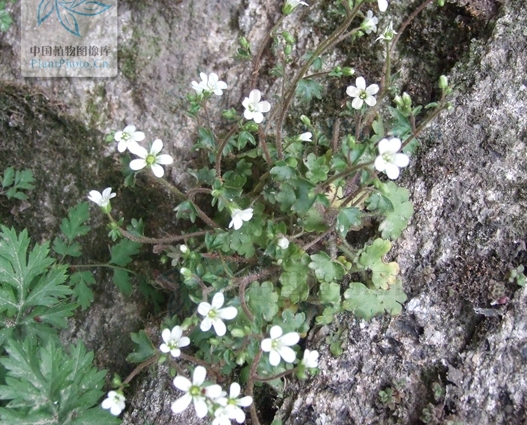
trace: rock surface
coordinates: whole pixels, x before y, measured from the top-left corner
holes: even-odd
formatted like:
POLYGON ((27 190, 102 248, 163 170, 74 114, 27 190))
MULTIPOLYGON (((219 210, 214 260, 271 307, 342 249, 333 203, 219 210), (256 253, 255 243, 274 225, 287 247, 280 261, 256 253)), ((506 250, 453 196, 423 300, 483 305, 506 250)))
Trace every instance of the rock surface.
MULTIPOLYGON (((467 40, 468 52, 457 49, 451 79, 456 86, 454 111, 441 117, 427 132, 402 184, 410 189, 416 212, 410 226, 393 250, 392 256, 400 264, 409 300, 399 318, 382 317, 366 322, 342 315, 337 322, 343 333, 344 355, 334 358, 317 333, 307 346, 321 351, 321 374, 305 383, 289 382, 283 399, 276 399, 275 406, 262 406, 266 417, 276 412, 286 425, 406 423, 519 424, 526 422, 527 364, 527 293, 504 278, 509 269, 526 262, 527 138, 527 12, 523 0, 505 0, 499 5, 492 0, 463 1, 446 5, 456 18, 440 31, 488 21, 488 37, 467 40), (381 403, 379 392, 394 392, 393 400, 381 403)), ((36 240, 51 239, 67 209, 84 197, 94 181, 102 188, 119 178, 116 158, 100 142, 105 132, 134 122, 151 138, 160 136, 177 159, 171 175, 176 182, 185 180, 180 171, 190 159, 193 126, 183 113, 184 97, 199 71, 218 73, 233 89, 219 101, 229 105, 239 101, 250 85, 237 79, 245 67, 231 59, 236 49, 235 37, 245 34, 255 46, 278 15, 280 7, 271 2, 248 0, 157 2, 146 0, 120 4, 120 74, 116 79, 21 80, 18 75, 19 26, 0 36, 1 121, 0 169, 12 164, 7 159, 16 158, 17 167, 32 167, 40 183, 28 209, 8 218, 10 225, 30 224, 30 232, 36 240), (81 173, 78 164, 86 164, 81 173)), ((123 361, 131 346, 126 334, 144 328, 147 322, 156 328, 160 317, 151 317, 139 295, 130 298, 108 289, 102 275, 93 309, 77 317, 65 339, 82 338, 97 354, 98 366, 126 375, 132 368, 123 361)), ((124 424, 159 425, 211 423, 195 418, 191 408, 186 415, 173 416, 169 405, 179 396, 164 366, 139 375, 131 388, 124 424)), ((402 49, 401 58, 406 74, 415 77, 415 96, 429 100, 433 78, 419 61, 420 53, 402 49), (411 63, 420 69, 416 74, 407 70, 411 63)), ((146 204, 163 205, 162 194, 149 199, 146 185, 131 193, 146 204)), ((417 3, 413 1, 391 2, 400 18, 417 3)), ((422 30, 402 41, 409 47, 427 41, 422 30)), ((442 46, 436 34, 437 58, 448 57, 450 43, 442 46)), ((366 52, 356 66, 367 70, 371 59, 366 52)), ((105 255, 107 247, 94 246, 95 258, 105 255)), ((298 37, 308 45, 321 36, 317 31, 309 38, 298 37)), ((18 4, 9 6, 17 15, 18 4)), ((441 64, 434 63, 433 75, 441 64)))

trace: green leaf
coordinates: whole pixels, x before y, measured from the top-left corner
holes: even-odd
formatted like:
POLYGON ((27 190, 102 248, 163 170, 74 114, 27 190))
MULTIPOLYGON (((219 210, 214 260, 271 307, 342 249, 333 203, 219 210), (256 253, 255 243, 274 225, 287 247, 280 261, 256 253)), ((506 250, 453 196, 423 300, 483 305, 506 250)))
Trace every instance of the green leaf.
POLYGON ((0 180, 2 183, 2 187, 5 188, 11 186, 14 182, 15 171, 13 167, 8 167, 8 168, 4 170, 4 175, 2 179, 0 176, 0 180))
POLYGON ((10 357, 3 357, 0 361, 7 370, 5 385, 0 385, 0 400, 10 400, 5 408, 0 409, 1 423, 69 425, 73 423, 91 425, 120 423, 108 414, 104 417, 99 414, 88 413, 91 411, 102 411, 97 405, 103 393, 101 389, 104 383, 105 371, 98 371, 92 367, 93 352, 87 352, 82 343, 70 347, 69 354, 50 341, 44 346, 38 347, 27 338, 20 343, 10 339, 5 348, 10 357), (71 418, 85 418, 80 422, 72 422, 71 418), (92 422, 86 421, 91 416, 92 422))
POLYGON ((77 271, 70 276, 69 283, 72 288, 73 286, 73 295, 74 297, 82 308, 84 310, 89 307, 94 298, 93 292, 88 286, 96 283, 95 279, 91 271, 77 271))
POLYGON ((190 201, 185 201, 181 203, 174 209, 176 212, 176 218, 181 219, 185 219, 189 220, 193 223, 194 223, 197 217, 197 211, 190 201))
POLYGON ((314 80, 308 79, 301 79, 298 83, 295 92, 297 96, 301 98, 301 102, 306 104, 310 103, 313 98, 322 99, 322 88, 323 88, 321 84, 314 80))
POLYGON ((65 318, 71 316, 72 312, 76 307, 75 303, 66 304, 66 309, 60 301, 72 293, 71 289, 64 284, 67 278, 67 266, 52 266, 55 260, 49 257, 49 244, 35 245, 33 249, 29 251, 30 240, 25 229, 19 235, 13 230, 2 226, 0 234, 0 317, 2 321, 0 328, 6 326, 6 319, 12 322, 10 326, 23 331, 27 334, 38 335, 45 339, 56 334, 50 326, 63 327, 66 323, 65 318))
POLYGON ((304 165, 310 170, 306 173, 306 177, 314 184, 327 179, 327 175, 329 168, 326 164, 326 159, 323 157, 317 157, 314 153, 310 153, 304 160, 304 165))
POLYGON ((202 183, 210 186, 216 176, 216 172, 215 169, 210 169, 207 167, 203 167, 202 169, 196 170, 189 169, 187 174, 189 174, 196 178, 198 183, 202 183))
POLYGON ((391 286, 389 290, 377 289, 370 289, 361 283, 357 282, 352 282, 344 294, 345 300, 342 305, 344 309, 352 312, 357 316, 369 320, 375 316, 383 314, 386 312, 392 315, 396 315, 400 313, 402 309, 402 304, 406 301, 407 297, 403 290, 400 282, 391 286))
POLYGON ((343 238, 345 238, 351 227, 360 226, 362 222, 362 212, 357 208, 355 207, 343 208, 337 217, 336 228, 339 234, 343 238))
POLYGON ((111 256, 110 263, 123 267, 127 266, 132 260, 131 256, 138 254, 140 252, 142 245, 141 243, 135 242, 128 239, 123 239, 111 248, 111 256))
POLYGON ((318 253, 310 256, 312 262, 307 266, 311 269, 315 271, 315 274, 319 282, 325 282, 329 283, 341 279, 344 275, 346 271, 344 267, 340 262, 331 260, 327 253, 322 251, 318 253))
POLYGON ((400 270, 398 264, 395 262, 385 263, 383 260, 384 255, 388 253, 391 248, 391 242, 379 238, 361 252, 357 265, 361 270, 368 270, 372 272, 372 282, 376 288, 387 289, 390 285, 394 285, 398 274, 400 270))
POLYGON ((315 200, 316 196, 313 190, 315 186, 309 181, 304 179, 299 178, 291 181, 295 188, 295 192, 296 200, 292 206, 291 209, 295 212, 302 215, 308 212, 315 200))
POLYGON ((392 107, 388 107, 389 111, 393 118, 391 125, 391 133, 392 135, 401 139, 404 139, 409 136, 412 132, 412 128, 409 119, 397 109, 392 107))
POLYGON ((246 291, 246 295, 251 312, 256 316, 262 317, 266 321, 271 322, 278 312, 278 295, 274 289, 273 283, 269 281, 263 282, 261 285, 255 280, 246 291))
POLYGON ((366 201, 367 209, 371 211, 377 210, 380 214, 385 214, 386 212, 393 211, 394 207, 390 199, 383 195, 379 193, 372 193, 366 201))
POLYGON ((131 294, 133 290, 133 286, 130 280, 130 275, 126 270, 118 269, 113 269, 113 275, 112 279, 114 284, 118 287, 121 292, 127 295, 131 294))
POLYGON ((150 339, 143 329, 136 333, 131 333, 131 340, 135 343, 135 347, 134 352, 129 354, 126 359, 128 362, 135 363, 141 363, 146 360, 150 358, 156 354, 156 349, 153 345, 150 339))
POLYGON ((83 224, 89 219, 89 206, 88 202, 81 202, 75 207, 70 209, 68 213, 68 218, 63 218, 60 228, 65 237, 71 242, 77 237, 85 235, 90 231, 90 227, 83 224))
POLYGON ((10 15, 6 10, 2 9, 0 9, 0 32, 3 32, 8 31, 12 24, 12 19, 10 15))
POLYGON ((293 167, 296 167, 296 159, 293 164, 289 164, 284 161, 280 161, 276 162, 274 167, 270 169, 270 174, 278 181, 285 182, 292 178, 297 176, 297 170, 293 167))
POLYGON ((402 232, 408 225, 410 219, 414 211, 412 202, 408 200, 410 196, 408 189, 399 187, 393 182, 389 182, 387 183, 383 183, 381 189, 380 189, 389 200, 393 207, 393 210, 385 212, 386 218, 379 226, 382 238, 395 240, 400 236, 402 232))
POLYGON ((334 282, 330 283, 322 282, 320 285, 319 293, 320 301, 325 304, 332 304, 336 305, 339 304, 341 299, 340 294, 340 285, 334 282))

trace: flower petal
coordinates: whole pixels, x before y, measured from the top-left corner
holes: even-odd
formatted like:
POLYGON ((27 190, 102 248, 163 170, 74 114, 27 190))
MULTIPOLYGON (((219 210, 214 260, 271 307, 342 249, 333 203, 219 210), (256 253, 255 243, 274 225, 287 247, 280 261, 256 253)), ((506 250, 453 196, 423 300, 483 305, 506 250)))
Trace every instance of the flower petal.
POLYGON ((357 110, 361 109, 363 104, 363 100, 359 97, 356 97, 352 102, 352 107, 357 110))
POLYGON ((361 91, 365 90, 366 86, 366 83, 364 78, 362 77, 357 77, 356 82, 356 87, 361 91))
POLYGON ((207 397, 212 399, 216 399, 220 397, 222 393, 222 389, 220 385, 217 384, 206 386, 204 390, 207 397))
POLYGON ((172 412, 175 413, 180 413, 182 412, 188 407, 192 400, 192 397, 187 393, 174 402, 172 403, 171 408, 172 412))
POLYGON ((163 147, 163 143, 162 140, 158 139, 156 139, 152 144, 151 148, 150 149, 150 154, 155 156, 161 151, 163 147))
POLYGON ((117 147, 118 151, 122 153, 123 152, 127 149, 127 142, 123 140, 119 140, 118 146, 117 147))
POLYGON ((147 157, 148 153, 148 151, 137 143, 129 143, 128 146, 128 150, 135 155, 143 159, 147 157))
POLYGON ((272 349, 272 340, 271 338, 267 338, 261 341, 261 349, 266 352, 270 352, 272 349))
POLYGON ((272 339, 276 339, 282 336, 283 332, 283 331, 281 327, 277 325, 274 325, 270 330, 270 335, 272 339))
POLYGON ((168 165, 173 163, 173 159, 170 155, 166 154, 164 154, 156 156, 156 158, 155 162, 158 164, 168 165))
POLYGON ((196 414, 199 418, 203 418, 207 415, 208 411, 207 405, 204 398, 200 397, 194 397, 194 406, 196 413, 196 414))
POLYGON ((282 345, 290 346, 293 345, 297 344, 300 338, 299 334, 295 332, 290 332, 280 337, 279 339, 282 345))
POLYGON ((269 102, 267 101, 263 101, 258 104, 257 109, 260 112, 269 112, 271 108, 271 106, 269 102))
POLYGON ((379 90, 379 86, 376 84, 372 84, 366 88, 366 93, 369 95, 375 95, 379 90))
POLYGON ((205 380, 206 374, 206 369, 202 366, 197 366, 194 371, 193 373, 193 377, 192 381, 193 385, 200 386, 202 385, 205 380))
POLYGON ((276 350, 271 350, 270 353, 269 361, 272 366, 277 366, 280 362, 281 358, 279 354, 276 350))
POLYGON ((389 140, 392 152, 398 152, 401 148, 402 144, 400 139, 396 138, 393 138, 389 140))
POLYGON ((144 132, 136 132, 134 133, 133 134, 133 140, 137 141, 137 142, 141 141, 145 139, 145 135, 144 132))
POLYGON ((249 120, 253 119, 254 115, 255 114, 248 109, 245 109, 244 114, 244 118, 248 120, 249 120))
POLYGON ((213 309, 218 309, 222 307, 224 303, 224 296, 222 292, 217 292, 213 297, 212 302, 211 304, 213 309))
POLYGON ((364 99, 365 103, 370 106, 374 106, 376 103, 376 98, 372 96, 369 96, 364 99))
POLYGON ((159 178, 163 177, 164 173, 164 170, 162 166, 158 164, 155 163, 150 166, 150 167, 154 175, 158 178, 159 178))
POLYGON ((406 154, 400 153, 399 153, 395 155, 395 165, 400 168, 408 166, 409 162, 409 158, 406 154))
POLYGON ((162 331, 162 338, 165 343, 169 343, 170 342, 172 338, 172 334, 170 330, 167 328, 162 331))
POLYGON ((235 403, 239 406, 246 407, 247 407, 251 405, 253 401, 253 400, 251 396, 246 396, 241 398, 235 403))
POLYGON ((283 358, 285 362, 289 363, 293 363, 294 362, 296 358, 296 354, 294 350, 289 347, 284 346, 279 349, 279 353, 282 358, 283 358))
POLYGON ((146 165, 147 165, 145 160, 141 158, 142 159, 136 159, 130 162, 129 166, 132 170, 137 171, 142 169, 146 167, 146 165))
POLYGON ((238 312, 236 308, 231 306, 232 307, 227 307, 222 309, 218 311, 218 313, 221 318, 221 319, 230 320, 234 319, 237 315, 237 311, 238 312))
POLYGON ((178 345, 180 348, 188 346, 190 343, 190 339, 187 337, 181 337, 178 342, 178 345))
POLYGON ((230 385, 229 396, 232 400, 233 399, 237 398, 240 394, 241 390, 241 388, 239 384, 235 382, 234 382, 230 385))
POLYGON ((348 86, 346 90, 346 94, 351 97, 359 97, 360 93, 360 91, 357 87, 353 86, 348 86))
POLYGON ((182 391, 187 392, 189 391, 192 385, 192 384, 190 380, 183 376, 178 375, 174 378, 173 383, 176 388, 182 391))
POLYGON ((397 151, 393 151, 391 141, 387 139, 383 139, 379 142, 378 146, 378 150, 380 155, 382 155, 385 153, 389 152, 392 153, 397 151))
POLYGON ((376 170, 380 172, 384 172, 386 168, 386 164, 382 156, 377 156, 379 157, 376 157, 374 165, 376 170))
POLYGON ((179 340, 183 334, 183 331, 181 327, 180 326, 176 326, 171 330, 170 334, 172 339, 177 340, 179 340))
POLYGON ((251 91, 249 95, 250 102, 255 105, 259 103, 261 99, 261 93, 259 90, 255 89, 251 91))
POLYGON ((258 124, 262 122, 264 117, 263 118, 263 114, 260 112, 254 112, 253 115, 253 120, 258 124))
POLYGON ((205 332, 209 331, 212 325, 212 322, 210 318, 209 317, 205 317, 201 323, 200 325, 200 329, 204 332, 205 332))
POLYGON ((218 337, 219 336, 224 336, 226 332, 226 326, 222 320, 217 318, 211 322, 218 337))
POLYGON ((197 311, 200 315, 205 316, 207 316, 212 307, 209 303, 205 302, 201 302, 198 306, 197 311))
POLYGON ((400 173, 400 172, 399 168, 395 165, 391 164, 387 163, 389 164, 386 164, 386 168, 385 172, 390 179, 394 180, 398 178, 400 173))

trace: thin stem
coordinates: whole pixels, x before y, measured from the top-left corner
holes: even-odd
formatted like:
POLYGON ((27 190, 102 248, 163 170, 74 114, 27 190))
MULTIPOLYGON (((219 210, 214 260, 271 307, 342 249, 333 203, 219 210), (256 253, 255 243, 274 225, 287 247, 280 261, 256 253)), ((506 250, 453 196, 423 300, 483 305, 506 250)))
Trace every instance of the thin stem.
POLYGON ((445 105, 441 105, 438 109, 428 116, 417 128, 414 134, 412 134, 403 142, 402 147, 403 148, 421 133, 422 130, 434 119, 444 110, 448 107, 445 105))
POLYGON ((218 152, 216 158, 216 174, 218 178, 221 178, 221 160, 223 153, 223 151, 226 145, 232 136, 233 136, 237 129, 237 126, 234 126, 229 132, 225 138, 223 139, 218 148, 218 152))
POLYGON ((333 225, 323 233, 317 237, 312 241, 304 245, 302 248, 305 251, 307 251, 313 246, 321 240, 330 234, 335 230, 335 225, 333 225))
POLYGON ((250 407, 251 421, 252 425, 260 425, 254 401, 254 378, 256 375, 257 368, 262 354, 262 352, 260 348, 254 359, 250 369, 249 376, 247 383, 246 391, 247 395, 252 396, 253 402, 250 407))
POLYGON ((159 359, 159 354, 156 354, 138 365, 128 376, 123 383, 124 384, 129 384, 133 378, 137 375, 144 369, 154 363, 159 359))
POLYGON ((285 18, 285 16, 281 16, 277 22, 267 34, 261 44, 256 56, 255 57, 253 63, 253 68, 251 84, 251 90, 254 90, 256 87, 256 85, 260 68, 261 59, 267 45, 271 39, 272 35, 276 29, 280 26, 285 18))
POLYGON ((345 177, 349 175, 354 172, 367 167, 373 164, 373 160, 371 162, 360 164, 356 166, 349 168, 348 169, 336 174, 324 182, 321 183, 315 187, 315 193, 320 193, 324 188, 328 186, 332 183, 337 180, 345 177))
POLYGON ((74 269, 81 268, 88 268, 103 267, 120 270, 126 271, 134 275, 137 275, 137 273, 131 270, 124 267, 117 266, 105 263, 94 263, 96 264, 92 264, 70 265, 70 268, 74 269))
POLYGON ((282 378, 293 373, 296 369, 297 368, 293 368, 293 369, 285 371, 279 374, 275 375, 271 377, 266 377, 254 376, 254 380, 257 381, 264 382, 268 382, 273 381, 273 380, 282 378))
POLYGON ((349 14, 344 23, 340 25, 334 33, 321 43, 310 58, 297 73, 293 79, 280 112, 276 126, 276 146, 279 159, 283 159, 283 156, 281 142, 281 136, 282 126, 285 116, 294 96, 296 87, 298 83, 308 70, 314 61, 327 49, 337 42, 349 26, 355 17, 361 4, 357 4, 349 14))

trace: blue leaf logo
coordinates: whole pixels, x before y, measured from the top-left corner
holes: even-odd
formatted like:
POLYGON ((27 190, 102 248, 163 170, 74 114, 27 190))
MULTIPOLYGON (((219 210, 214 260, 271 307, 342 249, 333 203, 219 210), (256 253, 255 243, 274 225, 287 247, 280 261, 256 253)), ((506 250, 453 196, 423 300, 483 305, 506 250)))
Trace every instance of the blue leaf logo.
POLYGON ((111 6, 98 1, 88 0, 74 0, 70 1, 48 0, 41 0, 37 13, 37 21, 39 26, 55 12, 61 25, 68 31, 76 36, 81 37, 79 30, 79 27, 76 15, 79 16, 94 16, 102 13, 109 9, 111 6))

